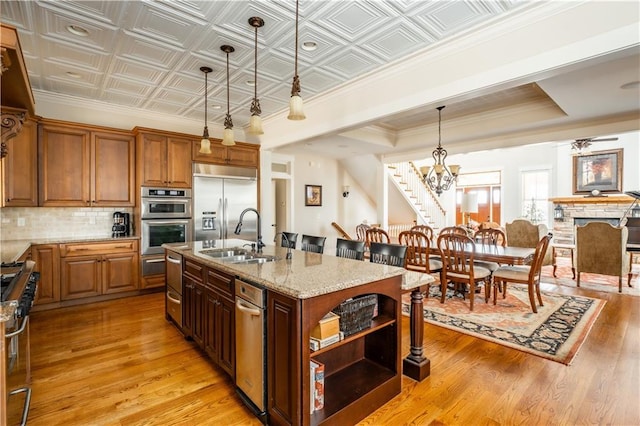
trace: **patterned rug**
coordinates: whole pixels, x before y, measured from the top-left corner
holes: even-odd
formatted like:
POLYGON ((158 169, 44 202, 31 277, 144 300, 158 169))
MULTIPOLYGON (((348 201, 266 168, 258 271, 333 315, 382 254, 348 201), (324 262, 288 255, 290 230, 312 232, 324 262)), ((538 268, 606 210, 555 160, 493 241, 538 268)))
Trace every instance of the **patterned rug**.
MULTIPOLYGON (((476 294, 473 313, 469 311, 469 300, 463 300, 461 295, 449 291, 444 304, 440 304, 440 290, 432 286, 430 296, 424 299, 424 320, 428 323, 447 328, 568 365, 574 358, 606 302, 602 300, 580 296, 572 296, 542 291, 544 306, 538 308, 537 315, 532 312, 526 287, 512 284, 508 288, 506 300, 498 293, 498 304, 494 306, 492 300, 484 303, 484 294, 476 294)), ((408 315, 410 298, 408 294, 403 296, 403 314, 408 315)))
MULTIPOLYGON (((542 268, 542 282, 556 284, 575 288, 576 284, 571 271, 571 259, 568 257, 559 257, 557 259, 557 263, 556 278, 553 277, 553 267, 549 265, 542 268)), ((618 277, 598 274, 581 273, 581 288, 598 291, 618 293, 618 277)), ((626 274, 623 278, 622 294, 636 296, 640 296, 640 264, 632 264, 632 278, 631 283, 632 287, 628 287, 626 274)))

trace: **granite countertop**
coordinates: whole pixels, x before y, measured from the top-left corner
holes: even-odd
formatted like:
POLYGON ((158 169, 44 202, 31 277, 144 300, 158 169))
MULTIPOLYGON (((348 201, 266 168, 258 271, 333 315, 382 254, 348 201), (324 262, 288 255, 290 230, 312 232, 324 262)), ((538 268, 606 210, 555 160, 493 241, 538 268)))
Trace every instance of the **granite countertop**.
POLYGON ((67 238, 63 237, 53 238, 28 239, 20 240, 4 240, 0 242, 0 262, 12 262, 18 259, 31 245, 46 244, 73 243, 99 241, 103 241, 135 239, 139 240, 141 238, 136 236, 114 238, 109 236, 93 236, 89 237, 73 237, 67 238))
POLYGON ((261 285, 268 289, 301 299, 305 299, 396 276, 402 276, 402 290, 407 291, 434 281, 430 275, 409 271, 402 268, 342 258, 329 254, 320 254, 291 249, 293 255, 291 260, 285 259, 287 248, 269 245, 263 248, 264 255, 275 255, 278 260, 259 264, 226 263, 219 259, 213 258, 203 253, 210 249, 241 247, 249 242, 242 240, 231 240, 197 241, 186 244, 164 244, 163 247, 181 254, 187 258, 261 285))

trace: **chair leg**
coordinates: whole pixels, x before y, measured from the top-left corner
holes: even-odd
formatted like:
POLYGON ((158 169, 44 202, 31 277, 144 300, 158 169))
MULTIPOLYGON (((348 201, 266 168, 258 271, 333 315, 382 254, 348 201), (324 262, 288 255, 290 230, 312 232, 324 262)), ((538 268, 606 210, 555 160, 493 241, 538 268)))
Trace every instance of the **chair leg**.
POLYGON ((540 306, 544 306, 543 303, 540 290, 540 284, 539 282, 535 284, 536 288, 536 291, 539 303, 540 306))
POLYGON ((619 276, 619 293, 622 293, 622 276, 619 276))
POLYGON ((470 288, 470 311, 473 311, 474 305, 475 294, 475 290, 476 284, 475 286, 475 281, 471 281, 469 284, 470 288))
POLYGON ((576 281, 578 289, 580 286, 580 281, 581 273, 579 270, 577 273, 577 279, 576 281))
POLYGON ((534 290, 533 285, 529 285, 528 288, 529 297, 532 309, 534 313, 537 313, 537 309, 534 296, 534 290))
POLYGON ((498 286, 501 286, 501 281, 499 280, 496 281, 494 278, 493 293, 493 303, 495 306, 497 302, 497 298, 498 286))
POLYGON ((493 284, 492 280, 491 278, 487 284, 485 281, 485 304, 488 303, 489 300, 491 295, 491 288, 492 290, 493 284))
POLYGON ((441 278, 440 276, 441 284, 441 303, 444 303, 445 301, 446 294, 447 288, 447 282, 445 278, 445 274, 443 273, 441 273, 441 278))

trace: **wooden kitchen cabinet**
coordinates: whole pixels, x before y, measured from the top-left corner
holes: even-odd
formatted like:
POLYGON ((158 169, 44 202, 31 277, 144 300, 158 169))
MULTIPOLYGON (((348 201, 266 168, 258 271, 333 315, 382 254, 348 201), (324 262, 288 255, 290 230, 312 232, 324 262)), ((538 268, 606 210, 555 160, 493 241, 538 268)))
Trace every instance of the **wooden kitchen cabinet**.
POLYGON ((124 240, 116 242, 103 242, 60 244, 60 276, 61 300, 70 300, 89 297, 138 290, 139 266, 138 244, 137 240, 124 240))
POLYGON ((2 175, 3 183, 2 206, 11 207, 34 207, 38 205, 37 156, 37 122, 33 120, 26 120, 23 125, 21 132, 7 141, 8 154, 3 160, 2 175))
POLYGON ((193 141, 189 138, 170 134, 149 132, 142 129, 134 129, 137 135, 138 143, 138 174, 139 186, 166 187, 191 188, 192 184, 191 147, 193 141))
POLYGON ((135 139, 131 133, 123 131, 109 131, 98 128, 84 127, 66 123, 46 121, 40 125, 39 136, 39 158, 41 175, 39 181, 39 202, 41 206, 54 206, 65 207, 69 206, 118 207, 135 206, 135 139))
POLYGON ((42 245, 35 245, 31 247, 32 258, 35 263, 35 271, 40 272, 40 279, 38 283, 38 287, 35 302, 36 306, 60 301, 60 254, 58 244, 44 244, 42 245))
POLYGON ((259 168, 259 145, 240 142, 236 142, 236 145, 230 146, 223 146, 220 139, 211 139, 211 154, 202 154, 199 152, 200 146, 200 141, 193 141, 192 150, 192 155, 193 161, 198 162, 242 167, 255 168, 259 168))

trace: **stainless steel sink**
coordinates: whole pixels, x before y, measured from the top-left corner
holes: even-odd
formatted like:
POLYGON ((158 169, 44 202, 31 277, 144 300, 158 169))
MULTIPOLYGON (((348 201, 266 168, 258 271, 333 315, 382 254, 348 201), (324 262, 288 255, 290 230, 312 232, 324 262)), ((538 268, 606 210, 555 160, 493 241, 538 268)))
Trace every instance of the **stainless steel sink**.
POLYGON ((199 253, 215 258, 223 258, 236 256, 241 255, 245 255, 249 252, 247 250, 240 248, 223 248, 217 249, 203 250, 199 253))
POLYGON ((277 257, 270 255, 265 255, 252 252, 239 247, 234 248, 214 249, 200 251, 201 254, 214 258, 226 263, 240 263, 255 264, 275 261, 277 257))
POLYGON ((248 257, 245 259, 232 262, 232 263, 253 264, 259 264, 268 262, 272 262, 278 259, 274 256, 268 256, 262 255, 258 257, 248 257))

